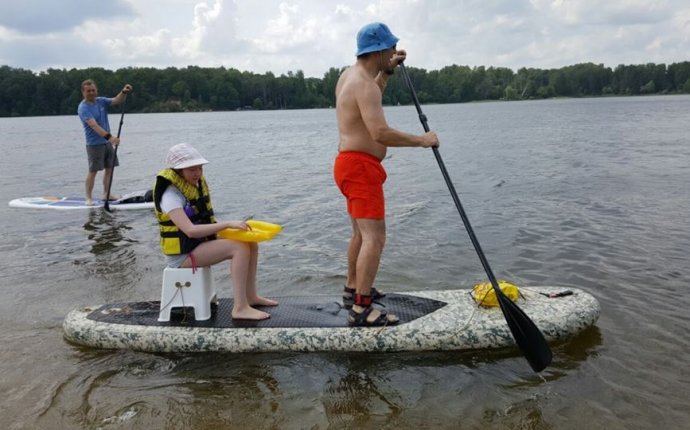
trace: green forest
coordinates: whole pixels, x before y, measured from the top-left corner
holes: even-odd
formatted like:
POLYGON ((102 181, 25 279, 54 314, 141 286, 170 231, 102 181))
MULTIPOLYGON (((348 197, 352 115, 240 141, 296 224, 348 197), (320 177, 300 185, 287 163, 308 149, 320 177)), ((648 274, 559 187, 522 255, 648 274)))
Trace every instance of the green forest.
MULTIPOLYGON (((342 68, 331 68, 320 78, 307 78, 301 70, 277 76, 270 72, 260 74, 223 67, 211 68, 191 66, 180 68, 171 67, 163 69, 140 67, 129 67, 113 71, 101 68, 73 69, 50 69, 38 72, 0 65, 0 117, 55 115, 74 115, 81 99, 80 84, 84 79, 95 79, 101 96, 114 96, 125 83, 131 83, 135 90, 127 105, 129 112, 164 112, 291 109, 322 108, 335 106, 334 88, 342 68)), ((559 97, 579 97, 690 93, 690 61, 670 64, 619 65, 612 69, 601 64, 585 63, 554 69, 521 68, 517 72, 503 67, 473 67, 454 65, 431 71, 412 67, 407 67, 422 103, 458 103, 489 100, 523 100, 559 97)), ((412 103, 409 91, 397 72, 392 77, 384 94, 384 104, 389 105, 412 103)))

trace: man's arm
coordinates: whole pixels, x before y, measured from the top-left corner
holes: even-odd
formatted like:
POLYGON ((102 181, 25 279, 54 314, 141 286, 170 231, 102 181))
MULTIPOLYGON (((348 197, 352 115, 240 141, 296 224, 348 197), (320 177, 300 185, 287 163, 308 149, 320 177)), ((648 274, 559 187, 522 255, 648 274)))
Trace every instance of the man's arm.
POLYGON ((389 79, 391 75, 388 74, 383 71, 380 71, 374 79, 374 80, 380 89, 381 93, 382 95, 387 85, 389 79))
POLYGON ((133 88, 130 84, 126 84, 123 88, 116 96, 112 98, 112 105, 118 105, 124 102, 128 93, 130 93, 133 89, 133 88))
POLYGON ((393 75, 395 67, 396 67, 406 59, 406 50, 398 50, 393 56, 390 61, 389 70, 385 71, 380 71, 375 78, 375 81, 383 93, 390 77, 393 75))
POLYGON ((377 83, 366 86, 357 97, 358 104, 363 121, 369 133, 375 142, 387 147, 430 147, 439 145, 439 141, 437 135, 433 132, 428 132, 420 136, 414 135, 399 131, 388 126, 383 110, 382 103, 382 93, 377 83))
POLYGON ((103 137, 105 137, 108 133, 108 131, 107 131, 98 124, 96 120, 92 117, 93 118, 90 118, 85 121, 87 125, 93 129, 97 134, 103 137))
POLYGON ((105 138, 109 136, 106 140, 107 140, 114 145, 117 145, 121 142, 117 136, 112 135, 98 124, 96 120, 92 116, 84 122, 95 131, 99 135, 105 138))

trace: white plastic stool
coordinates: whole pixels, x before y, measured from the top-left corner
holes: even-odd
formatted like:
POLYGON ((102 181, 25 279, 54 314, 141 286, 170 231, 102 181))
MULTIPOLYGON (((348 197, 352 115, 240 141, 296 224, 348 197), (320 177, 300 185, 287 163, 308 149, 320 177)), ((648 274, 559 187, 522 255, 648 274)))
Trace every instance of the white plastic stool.
POLYGON ((195 274, 191 268, 165 268, 163 277, 160 310, 158 322, 166 322, 170 320, 170 312, 173 307, 194 307, 195 320, 202 321, 207 320, 211 318, 211 301, 217 302, 216 292, 212 284, 211 267, 201 267, 196 269, 195 274))

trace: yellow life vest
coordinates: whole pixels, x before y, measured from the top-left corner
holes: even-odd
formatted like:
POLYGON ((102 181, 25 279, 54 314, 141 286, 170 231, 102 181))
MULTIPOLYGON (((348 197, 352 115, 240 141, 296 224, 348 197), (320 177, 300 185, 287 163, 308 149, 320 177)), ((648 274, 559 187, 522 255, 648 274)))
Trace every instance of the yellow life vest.
MULTIPOLYGON (((495 290, 490 282, 477 283, 473 288, 471 295, 478 304, 485 307, 495 307, 499 305, 495 290)), ((497 282, 501 290, 511 301, 515 302, 520 294, 517 286, 504 280, 498 280, 497 282)))
POLYGON ((154 209, 159 224, 160 236, 160 246, 165 255, 176 255, 189 253, 197 246, 204 241, 216 239, 215 235, 208 236, 200 239, 189 238, 173 223, 168 215, 162 212, 160 205, 162 195, 169 185, 173 185, 182 193, 189 203, 189 208, 184 209, 193 224, 210 224, 216 222, 213 211, 208 187, 204 177, 200 179, 198 187, 191 185, 180 175, 170 168, 163 170, 157 174, 153 189, 154 209))

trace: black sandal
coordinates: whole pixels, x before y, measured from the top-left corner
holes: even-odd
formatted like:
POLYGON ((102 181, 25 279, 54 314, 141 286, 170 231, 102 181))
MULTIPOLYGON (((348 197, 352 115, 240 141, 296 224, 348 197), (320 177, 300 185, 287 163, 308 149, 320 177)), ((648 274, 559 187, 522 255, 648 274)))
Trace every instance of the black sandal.
MULTIPOLYGON (((343 307, 347 309, 351 309, 354 304, 356 291, 354 288, 349 288, 345 285, 342 297, 343 303, 343 307)), ((375 287, 371 287, 371 292, 372 300, 376 301, 386 296, 386 294, 379 292, 375 287)))
MULTIPOLYGON (((361 313, 357 312, 353 309, 350 309, 348 316, 348 325, 352 327, 377 327, 389 325, 394 325, 398 323, 400 319, 390 320, 388 317, 388 311, 381 309, 377 309, 380 313, 378 317, 371 322, 367 318, 375 308, 373 306, 365 307, 361 313)), ((391 316, 396 317, 392 313, 391 316)))

